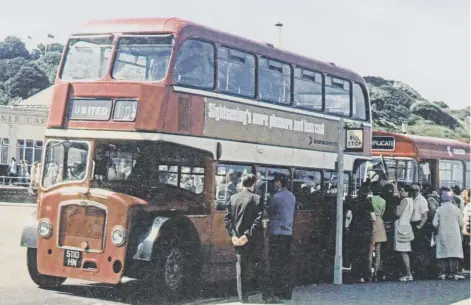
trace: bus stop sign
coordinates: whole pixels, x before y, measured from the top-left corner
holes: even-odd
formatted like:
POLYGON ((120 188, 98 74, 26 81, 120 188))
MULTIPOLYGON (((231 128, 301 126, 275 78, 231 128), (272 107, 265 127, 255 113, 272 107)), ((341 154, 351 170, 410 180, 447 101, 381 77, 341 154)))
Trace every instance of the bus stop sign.
POLYGON ((349 127, 348 124, 345 128, 346 132, 345 143, 345 148, 344 152, 362 152, 364 147, 364 132, 363 127, 349 127))

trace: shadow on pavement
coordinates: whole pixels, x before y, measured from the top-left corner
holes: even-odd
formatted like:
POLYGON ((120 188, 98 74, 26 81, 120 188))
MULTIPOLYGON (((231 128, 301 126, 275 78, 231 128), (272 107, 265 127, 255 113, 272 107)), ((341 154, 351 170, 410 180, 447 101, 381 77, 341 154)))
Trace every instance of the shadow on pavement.
POLYGON ((159 292, 141 286, 139 281, 132 281, 116 286, 101 284, 75 285, 64 285, 59 288, 52 290, 58 293, 73 296, 120 303, 125 304, 137 304, 141 305, 154 304, 172 304, 176 305, 195 304, 212 304, 216 303, 221 304, 234 302, 238 301, 235 281, 230 282, 216 283, 209 284, 200 291, 195 293, 193 297, 183 297, 178 300, 168 300, 161 296, 159 296, 159 292))

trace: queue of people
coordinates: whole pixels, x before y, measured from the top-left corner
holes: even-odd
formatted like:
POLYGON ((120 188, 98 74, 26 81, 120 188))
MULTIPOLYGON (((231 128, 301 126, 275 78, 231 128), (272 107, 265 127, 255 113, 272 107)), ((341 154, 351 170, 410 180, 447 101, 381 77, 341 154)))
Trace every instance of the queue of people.
POLYGON ((414 281, 414 275, 422 275, 423 269, 427 272, 436 271, 435 276, 440 279, 451 278, 458 280, 465 278, 460 274, 463 268, 469 271, 469 250, 470 244, 469 237, 471 218, 471 211, 469 203, 469 190, 461 193, 459 187, 455 186, 451 189, 442 186, 439 192, 434 191, 431 185, 427 183, 423 184, 422 188, 417 184, 396 186, 389 183, 382 185, 378 182, 368 183, 359 192, 355 204, 346 208, 353 211, 353 217, 350 238, 356 242, 351 243, 352 248, 347 250, 352 257, 352 274, 355 280, 361 282, 378 280, 378 271, 382 273, 384 278, 388 275, 394 275, 398 265, 403 266, 403 273, 398 277, 400 281, 414 281), (425 258, 428 263, 436 268, 424 268, 422 260, 425 258), (386 255, 381 254, 383 249, 387 251, 386 255))

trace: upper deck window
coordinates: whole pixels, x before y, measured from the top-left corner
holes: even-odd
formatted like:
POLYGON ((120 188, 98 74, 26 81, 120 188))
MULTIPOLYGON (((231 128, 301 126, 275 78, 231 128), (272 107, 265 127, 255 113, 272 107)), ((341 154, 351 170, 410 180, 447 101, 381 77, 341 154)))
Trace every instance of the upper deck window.
POLYGON ((218 47, 218 87, 220 91, 247 97, 255 97, 255 56, 247 53, 224 47, 218 47))
POLYGON ((350 116, 350 95, 351 87, 348 81, 330 76, 326 76, 325 83, 325 104, 326 112, 328 113, 347 117, 350 116))
POLYGON ((211 89, 214 87, 214 46, 210 43, 193 39, 189 39, 182 44, 179 51, 174 69, 174 80, 177 84, 198 87, 198 88, 211 89))
POLYGON ((367 100, 366 95, 367 97, 366 92, 360 84, 354 83, 353 86, 353 118, 355 119, 366 120, 367 118, 367 112, 366 114, 367 109, 366 100, 367 100))
POLYGON ((113 36, 99 36, 97 37, 92 37, 76 38, 70 39, 66 51, 64 65, 61 74, 61 79, 66 80, 97 80, 103 78, 106 73, 112 48, 113 40, 113 36))
POLYGON ((112 77, 119 80, 154 81, 162 80, 166 76, 173 44, 173 37, 169 35, 162 35, 158 36, 138 36, 124 37, 119 39, 116 58, 113 66, 112 77))
POLYGON ((294 105, 297 107, 306 109, 311 110, 322 111, 323 106, 322 91, 322 77, 321 73, 313 72, 305 69, 297 68, 295 69, 294 88, 294 105))
POLYGON ((290 104, 291 80, 291 67, 287 64, 265 58, 261 58, 259 62, 259 75, 258 79, 259 85, 259 95, 260 99, 265 101, 283 104, 290 104))

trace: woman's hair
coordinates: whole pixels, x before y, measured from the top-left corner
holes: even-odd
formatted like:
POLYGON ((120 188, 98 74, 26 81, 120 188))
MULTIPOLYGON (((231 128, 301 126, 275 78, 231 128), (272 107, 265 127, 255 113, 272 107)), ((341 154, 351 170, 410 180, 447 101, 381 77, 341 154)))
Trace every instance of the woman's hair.
POLYGON ((447 191, 442 193, 441 198, 443 202, 451 202, 453 199, 453 194, 449 191, 447 191))
POLYGON ((413 190, 411 186, 407 184, 405 184, 401 186, 400 189, 401 191, 401 189, 408 193, 409 197, 412 194, 413 190))
POLYGON ((428 194, 427 195, 432 193, 433 192, 433 188, 432 184, 428 182, 424 182, 422 185, 422 189, 424 194, 428 194))
POLYGON ((371 183, 371 190, 374 195, 379 195, 381 191, 381 186, 379 182, 380 181, 375 181, 371 183))
POLYGON ((387 194, 392 196, 394 193, 394 185, 390 183, 386 183, 383 187, 383 194, 387 194))
POLYGON ((469 203, 470 198, 469 197, 470 194, 468 189, 465 189, 462 193, 464 203, 466 204, 469 203))

